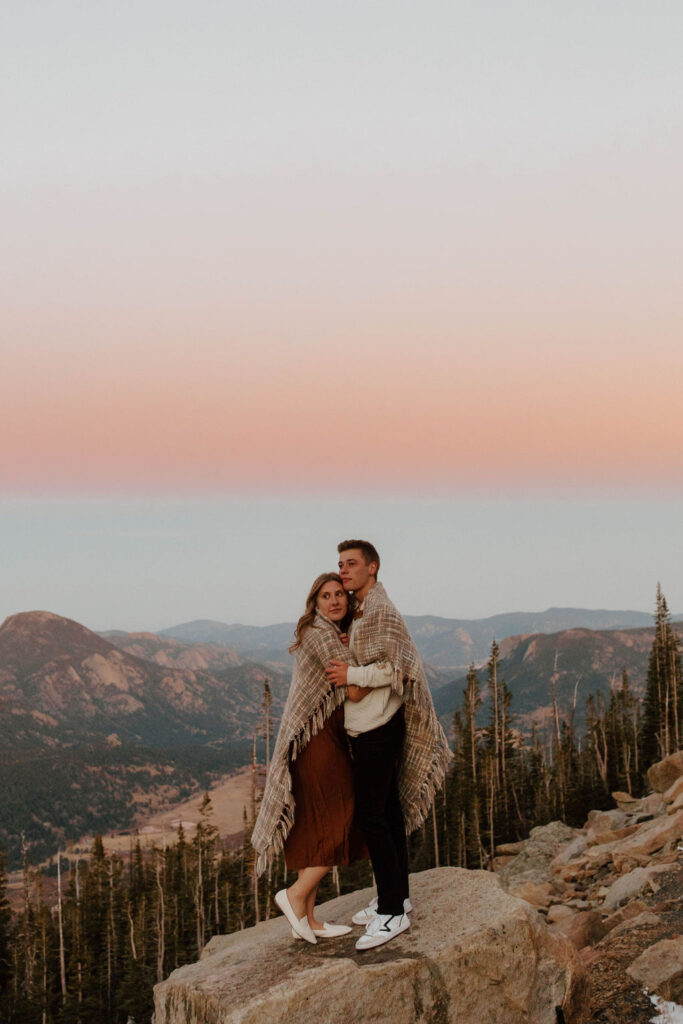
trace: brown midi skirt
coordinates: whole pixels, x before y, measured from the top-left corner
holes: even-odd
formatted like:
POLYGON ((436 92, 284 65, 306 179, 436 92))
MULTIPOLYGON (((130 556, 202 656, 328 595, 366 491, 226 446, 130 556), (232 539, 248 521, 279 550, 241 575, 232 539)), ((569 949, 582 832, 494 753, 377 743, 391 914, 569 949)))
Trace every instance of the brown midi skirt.
POLYGON ((343 865, 368 856, 364 841, 353 821, 354 809, 354 790, 351 761, 344 725, 343 707, 339 707, 330 717, 322 730, 318 732, 291 765, 295 811, 295 820, 284 847, 287 870, 299 870, 306 867, 343 865))

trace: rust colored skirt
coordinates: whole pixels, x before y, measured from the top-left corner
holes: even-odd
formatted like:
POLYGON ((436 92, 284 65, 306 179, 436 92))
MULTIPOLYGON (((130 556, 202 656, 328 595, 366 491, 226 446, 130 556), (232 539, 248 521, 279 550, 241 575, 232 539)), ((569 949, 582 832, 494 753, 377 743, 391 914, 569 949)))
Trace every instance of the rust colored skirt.
POLYGON ((344 725, 343 707, 339 707, 330 717, 321 731, 316 734, 291 765, 295 811, 295 820, 284 847, 287 870, 300 870, 306 867, 343 865, 368 856, 364 841, 354 822, 354 790, 351 761, 344 725))

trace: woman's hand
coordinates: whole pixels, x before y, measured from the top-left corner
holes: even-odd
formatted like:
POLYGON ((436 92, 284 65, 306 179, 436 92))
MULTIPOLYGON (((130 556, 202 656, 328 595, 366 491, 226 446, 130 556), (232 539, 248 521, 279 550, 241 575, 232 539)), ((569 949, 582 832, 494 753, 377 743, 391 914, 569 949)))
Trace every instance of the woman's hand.
POLYGON ((355 703, 363 699, 367 694, 371 692, 371 688, 358 686, 354 684, 348 684, 347 696, 349 700, 355 703))
POLYGON ((346 632, 340 634, 340 639, 342 643, 343 644, 348 647, 350 640, 349 641, 349 636, 346 632))
POLYGON ((338 659, 333 659, 331 663, 325 670, 327 680, 335 686, 347 686, 348 664, 338 659))

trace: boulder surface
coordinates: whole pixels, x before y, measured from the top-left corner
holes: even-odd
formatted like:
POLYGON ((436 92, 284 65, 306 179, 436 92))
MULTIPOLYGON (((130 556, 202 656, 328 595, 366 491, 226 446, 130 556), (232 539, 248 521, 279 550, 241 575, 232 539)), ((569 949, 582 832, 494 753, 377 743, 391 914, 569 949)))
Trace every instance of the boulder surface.
POLYGON ((678 751, 661 761, 651 766, 647 772, 647 778, 649 786, 657 793, 663 793, 671 787, 679 778, 683 777, 683 751, 678 751))
POLYGON ((504 867, 499 874, 504 887, 511 891, 529 882, 544 883, 548 880, 548 871, 551 861, 557 856, 561 849, 580 836, 579 832, 560 821, 555 821, 543 826, 538 826, 531 830, 529 839, 520 844, 521 850, 512 862, 504 867))
MULTIPOLYGON (((292 940, 289 925, 281 916, 240 932, 212 939, 198 963, 183 966, 155 988, 155 1024, 296 1024, 359 1024, 370 1021, 380 1024, 514 1024, 556 1024, 556 1006, 568 1014, 581 997, 583 967, 569 942, 551 935, 542 917, 527 903, 506 893, 492 873, 442 867, 411 876, 412 927, 386 945, 359 954, 354 947, 361 928, 338 940, 321 940, 315 946, 292 940)), ((347 923, 354 912, 366 905, 374 891, 367 889, 333 899, 320 910, 324 920, 347 923)))
POLYGON ((627 973, 642 984, 650 991, 668 1000, 679 1002, 683 999, 683 936, 673 939, 660 941, 650 947, 627 968, 627 973))

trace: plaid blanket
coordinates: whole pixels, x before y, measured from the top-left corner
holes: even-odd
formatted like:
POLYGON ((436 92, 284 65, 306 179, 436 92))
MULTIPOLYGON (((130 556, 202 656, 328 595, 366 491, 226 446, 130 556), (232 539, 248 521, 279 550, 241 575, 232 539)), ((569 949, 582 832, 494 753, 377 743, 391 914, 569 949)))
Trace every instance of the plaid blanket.
POLYGON ((438 721, 420 657, 403 619, 388 597, 382 584, 376 583, 363 603, 363 613, 354 630, 354 657, 342 643, 337 626, 318 612, 312 626, 304 632, 301 645, 296 651, 293 676, 251 842, 257 854, 256 869, 260 876, 269 862, 282 849, 294 822, 295 809, 290 764, 345 698, 346 689, 328 684, 324 671, 333 658, 364 665, 379 662, 391 665, 394 671, 392 687, 404 699, 406 735, 399 773, 399 791, 407 832, 412 832, 422 824, 442 784, 452 755, 445 735, 438 721))
POLYGON ((269 861, 282 849, 294 822, 295 802, 293 797, 290 764, 324 725, 334 710, 344 702, 346 692, 344 688, 336 688, 327 681, 324 671, 334 657, 350 663, 351 658, 347 647, 342 644, 339 630, 333 622, 318 612, 312 626, 303 633, 301 644, 295 653, 295 661, 292 679, 272 758, 264 792, 251 840, 257 855, 256 870, 259 875, 264 871, 269 861))

